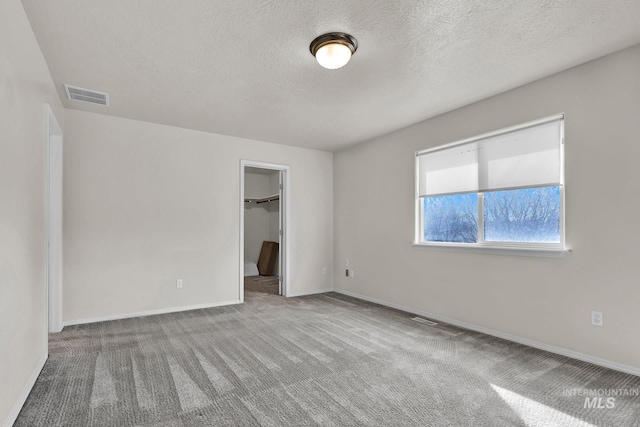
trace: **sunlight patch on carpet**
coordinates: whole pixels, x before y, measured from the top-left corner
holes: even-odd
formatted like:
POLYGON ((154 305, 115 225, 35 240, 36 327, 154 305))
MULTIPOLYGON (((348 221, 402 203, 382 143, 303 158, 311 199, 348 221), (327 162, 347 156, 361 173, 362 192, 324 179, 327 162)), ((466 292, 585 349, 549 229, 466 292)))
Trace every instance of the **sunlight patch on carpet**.
POLYGON ((524 422, 529 427, 590 427, 597 427, 592 424, 586 422, 531 399, 495 385, 491 383, 491 386, 498 394, 524 422))

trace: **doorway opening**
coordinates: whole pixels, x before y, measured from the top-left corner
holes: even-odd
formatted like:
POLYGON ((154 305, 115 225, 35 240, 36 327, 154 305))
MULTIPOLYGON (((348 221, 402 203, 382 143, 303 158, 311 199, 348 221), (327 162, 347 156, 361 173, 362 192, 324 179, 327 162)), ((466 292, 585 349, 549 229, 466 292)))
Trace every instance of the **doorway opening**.
POLYGON ((47 116, 46 121, 47 125, 46 144, 47 167, 45 193, 46 219, 46 282, 46 291, 47 323, 46 332, 59 332, 63 329, 62 314, 62 295, 63 291, 62 282, 62 187, 63 173, 62 169, 63 161, 63 135, 62 130, 50 107, 47 104, 47 116))
POLYGON ((289 292, 288 281, 288 236, 288 178, 289 166, 243 160, 241 162, 240 221, 240 301, 244 303, 245 291, 252 295, 267 294, 288 296, 289 292))

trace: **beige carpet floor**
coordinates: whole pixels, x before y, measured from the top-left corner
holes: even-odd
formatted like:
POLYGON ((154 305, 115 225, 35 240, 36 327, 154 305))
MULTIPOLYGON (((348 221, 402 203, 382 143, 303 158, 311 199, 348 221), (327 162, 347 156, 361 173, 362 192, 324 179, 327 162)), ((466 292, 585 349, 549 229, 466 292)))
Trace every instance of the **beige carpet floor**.
POLYGON ((245 288, 245 292, 254 292, 261 293, 272 294, 279 295, 279 280, 278 276, 245 276, 244 280, 245 288))

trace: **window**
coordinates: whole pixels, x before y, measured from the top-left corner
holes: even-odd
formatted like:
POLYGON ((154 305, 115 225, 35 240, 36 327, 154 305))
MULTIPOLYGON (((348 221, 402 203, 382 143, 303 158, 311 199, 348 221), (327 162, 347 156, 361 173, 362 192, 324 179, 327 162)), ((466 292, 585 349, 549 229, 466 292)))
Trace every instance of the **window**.
POLYGON ((563 178, 564 116, 556 116, 470 139, 417 153, 416 170, 416 244, 429 246, 564 252, 563 178))

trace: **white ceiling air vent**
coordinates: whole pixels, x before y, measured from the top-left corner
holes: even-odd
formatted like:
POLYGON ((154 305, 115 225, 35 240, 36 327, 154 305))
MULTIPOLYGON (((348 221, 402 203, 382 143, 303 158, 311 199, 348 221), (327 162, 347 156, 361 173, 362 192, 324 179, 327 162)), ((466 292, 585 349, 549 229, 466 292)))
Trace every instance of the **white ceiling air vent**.
POLYGON ((81 101, 105 106, 109 106, 109 94, 107 93, 76 87, 65 84, 64 86, 69 99, 81 101))

